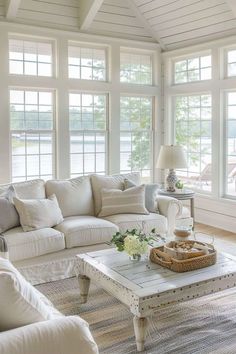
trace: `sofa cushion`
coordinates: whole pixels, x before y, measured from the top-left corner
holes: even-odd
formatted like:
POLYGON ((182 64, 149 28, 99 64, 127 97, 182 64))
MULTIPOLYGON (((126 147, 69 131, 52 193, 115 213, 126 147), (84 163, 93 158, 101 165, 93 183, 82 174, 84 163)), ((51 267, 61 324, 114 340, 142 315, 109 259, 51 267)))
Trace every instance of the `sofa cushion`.
POLYGON ((101 210, 102 205, 101 194, 101 190, 104 189, 117 189, 124 190, 124 179, 126 178, 138 185, 140 184, 140 174, 138 173, 128 173, 130 174, 118 175, 110 176, 92 175, 91 178, 92 187, 94 200, 95 208, 95 215, 98 215, 101 210))
POLYGON ((35 322, 47 320, 62 316, 59 312, 55 310, 49 301, 38 291, 24 279, 24 278, 8 260, 1 258, 0 259, 0 331, 2 331, 18 327, 30 324, 35 322))
POLYGON ((4 193, 11 185, 14 187, 16 194, 17 198, 28 199, 42 199, 46 197, 45 188, 45 184, 44 180, 40 179, 34 179, 36 180, 31 180, 22 182, 3 185, 0 185, 0 194, 4 193))
POLYGON ((67 180, 50 180, 46 182, 46 192, 47 196, 54 194, 56 195, 60 208, 64 217, 70 216, 85 215, 94 215, 94 208, 92 190, 91 184, 89 175, 84 177, 80 177, 67 180))
POLYGON ((25 233, 21 227, 16 228, 5 231, 4 236, 7 243, 9 253, 9 257, 11 261, 16 261, 29 258, 35 257, 49 253, 55 252, 64 249, 65 247, 64 235, 60 232, 52 228, 48 228, 26 232, 25 233))
POLYGON ((102 201, 102 208, 99 214, 99 217, 102 217, 111 215, 128 213, 137 214, 149 214, 148 210, 145 207, 145 185, 141 185, 139 186, 133 187, 123 191, 115 189, 102 189, 101 193, 102 201))
POLYGON ((7 190, 6 192, 1 195, 0 196, 0 233, 2 233, 7 230, 11 228, 19 226, 20 224, 19 216, 13 203, 12 204, 12 199, 14 196, 14 190, 12 186, 10 186, 7 190))
POLYGON ((118 231, 118 227, 110 222, 106 220, 101 219, 90 216, 75 216, 71 217, 65 218, 63 222, 55 227, 58 230, 64 233, 65 236, 66 248, 70 248, 78 246, 83 246, 101 243, 103 243, 111 240, 112 235, 118 231))
POLYGON ((22 227, 24 231, 29 231, 41 229, 55 226, 63 221, 63 217, 60 209, 55 195, 51 195, 48 199, 19 199, 15 197, 13 199, 16 208, 19 214, 20 218, 20 222, 22 227))
POLYGON ((142 230, 146 233, 150 233, 153 228, 155 228, 157 233, 165 234, 167 231, 167 221, 166 217, 159 214, 153 213, 148 214, 150 215, 130 214, 121 214, 109 216, 105 217, 104 219, 111 222, 112 223, 116 224, 119 228, 120 232, 124 232, 128 229, 129 230, 135 229, 142 230))

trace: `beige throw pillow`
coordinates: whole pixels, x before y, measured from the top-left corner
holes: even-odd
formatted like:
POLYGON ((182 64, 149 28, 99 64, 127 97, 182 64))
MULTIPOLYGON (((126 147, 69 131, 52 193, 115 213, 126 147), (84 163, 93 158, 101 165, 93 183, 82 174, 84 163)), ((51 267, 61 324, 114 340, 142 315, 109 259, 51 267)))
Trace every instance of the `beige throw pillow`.
POLYGON ((128 189, 124 191, 114 189, 108 190, 110 189, 103 189, 101 193, 102 204, 102 208, 100 214, 99 212, 99 217, 103 217, 111 215, 120 214, 149 214, 148 210, 145 207, 145 184, 140 186, 134 187, 128 189))
POLYGON ((22 227, 24 231, 28 231, 51 227, 55 226, 63 221, 63 217, 60 209, 55 195, 51 195, 48 199, 31 199, 27 200, 19 199, 15 197, 13 199, 14 203, 20 217, 20 222, 22 227))

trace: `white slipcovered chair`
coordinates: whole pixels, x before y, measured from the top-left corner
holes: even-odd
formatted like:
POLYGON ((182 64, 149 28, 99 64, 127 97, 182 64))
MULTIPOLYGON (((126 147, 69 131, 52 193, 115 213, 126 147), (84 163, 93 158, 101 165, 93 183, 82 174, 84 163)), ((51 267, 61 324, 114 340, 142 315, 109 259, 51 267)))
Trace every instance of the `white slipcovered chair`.
POLYGON ((0 353, 5 354, 98 354, 98 348, 90 332, 87 322, 78 316, 70 316, 66 317, 56 310, 47 298, 26 281, 23 277, 10 262, 10 261, 1 257, 0 260, 0 353))

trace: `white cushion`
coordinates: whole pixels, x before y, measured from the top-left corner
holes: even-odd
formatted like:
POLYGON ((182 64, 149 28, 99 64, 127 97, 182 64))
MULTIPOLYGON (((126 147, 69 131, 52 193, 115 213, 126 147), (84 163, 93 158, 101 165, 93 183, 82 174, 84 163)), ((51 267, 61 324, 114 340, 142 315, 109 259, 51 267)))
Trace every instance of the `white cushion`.
POLYGON ((110 176, 92 175, 91 178, 92 187, 94 199, 95 207, 95 215, 98 215, 101 210, 102 205, 101 194, 101 190, 104 189, 117 189, 124 190, 124 179, 126 178, 138 185, 140 184, 140 174, 138 173, 129 173, 131 174, 118 175, 110 176))
POLYGON ((26 325, 36 322, 48 320, 62 315, 54 309, 49 301, 31 285, 30 285, 8 260, 0 258, 0 330, 2 331, 26 325))
POLYGON ((112 235, 118 231, 118 227, 115 225, 105 220, 97 218, 90 216, 76 216, 70 217, 64 219, 62 223, 56 226, 56 229, 64 233, 65 236, 66 248, 70 248, 78 246, 84 246, 94 244, 103 243, 111 240, 112 235))
POLYGON ((148 210, 145 207, 145 185, 140 185, 142 186, 133 187, 123 191, 115 189, 102 189, 101 193, 102 203, 102 208, 99 214, 99 217, 102 217, 111 215, 128 213, 137 214, 149 214, 148 210))
POLYGON ((150 233, 153 228, 155 228, 157 233, 165 234, 167 231, 167 218, 159 214, 153 213, 148 214, 150 215, 128 214, 121 214, 109 216, 105 217, 104 219, 111 222, 115 224, 119 227, 120 232, 124 232, 128 229, 129 230, 135 229, 142 230, 146 233, 150 233))
POLYGON ((14 186, 15 191, 18 198, 25 199, 42 199, 46 197, 45 190, 45 184, 44 180, 40 179, 37 179, 33 180, 11 184, 1 185, 0 186, 0 194, 4 193, 11 185, 14 186))
POLYGON ((65 244, 64 235, 60 232, 52 228, 48 228, 26 232, 25 233, 21 227, 16 227, 18 228, 11 229, 5 232, 4 235, 9 251, 9 256, 10 260, 15 261, 35 257, 46 254, 54 252, 61 250, 65 248, 65 244))
POLYGON ((60 209, 55 194, 45 199, 30 199, 26 200, 20 199, 14 197, 13 200, 18 213, 20 217, 20 223, 24 231, 38 230, 43 228, 52 227, 62 222, 63 221, 63 217, 60 209))
POLYGON ((92 190, 91 184, 89 175, 84 177, 80 177, 68 180, 50 180, 46 182, 46 192, 47 196, 54 194, 56 195, 60 208, 64 217, 70 216, 85 215, 94 215, 94 208, 92 190))

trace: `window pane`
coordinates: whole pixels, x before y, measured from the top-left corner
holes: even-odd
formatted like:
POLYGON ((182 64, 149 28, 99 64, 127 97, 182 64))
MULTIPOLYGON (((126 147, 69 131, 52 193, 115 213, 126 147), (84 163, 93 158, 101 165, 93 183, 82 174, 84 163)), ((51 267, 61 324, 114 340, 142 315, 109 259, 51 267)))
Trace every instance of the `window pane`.
POLYGON ((211 128, 212 124, 211 117, 211 95, 190 95, 188 96, 179 96, 175 98, 175 137, 176 143, 184 147, 187 155, 188 168, 185 170, 180 170, 177 172, 180 179, 188 186, 205 191, 211 191, 211 184, 212 176, 211 178, 212 164, 211 156, 212 150, 212 137, 211 128))
POLYGON ((149 54, 136 54, 129 52, 120 52, 120 81, 126 83, 140 84, 151 85, 152 83, 152 56, 149 54))
POLYGON ((21 40, 9 39, 9 70, 10 74, 26 75, 41 76, 52 76, 52 43, 36 42, 21 40))
POLYGON ((52 132, 53 128, 53 115, 52 96, 52 92, 47 92, 24 90, 10 90, 10 112, 11 130, 12 152, 12 179, 20 178, 23 180, 45 176, 48 176, 47 180, 53 176, 53 136, 52 132), (47 130, 47 133, 42 133, 43 130, 47 130), (21 166, 19 161, 23 162, 21 166))
POLYGON ((69 54, 68 59, 68 68, 69 78, 83 79, 86 80, 106 81, 106 49, 104 48, 99 49, 95 48, 90 48, 75 46, 69 46, 68 50, 69 54))
POLYGON ((202 56, 191 58, 187 58, 183 60, 174 62, 175 83, 177 84, 202 80, 210 80, 212 77, 212 72, 211 55, 207 55, 209 56, 202 56))
POLYGON ((121 131, 120 136, 120 168, 121 172, 136 171, 147 171, 146 176, 151 175, 152 165, 152 132, 151 134, 152 126, 152 97, 122 96, 120 100, 120 110, 121 114, 120 121, 120 127, 121 131))
POLYGON ((233 196, 236 196, 236 139, 236 91, 234 92, 228 92, 226 95, 227 100, 226 127, 226 168, 225 172, 226 190, 226 194, 233 196))

